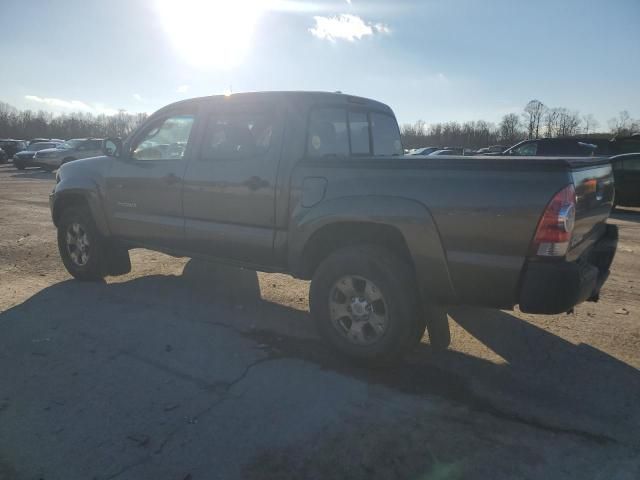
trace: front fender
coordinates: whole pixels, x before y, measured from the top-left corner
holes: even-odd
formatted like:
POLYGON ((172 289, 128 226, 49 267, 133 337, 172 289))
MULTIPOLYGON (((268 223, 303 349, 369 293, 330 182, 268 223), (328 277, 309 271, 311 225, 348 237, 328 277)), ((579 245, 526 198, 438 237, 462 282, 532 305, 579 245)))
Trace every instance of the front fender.
POLYGON ((53 223, 57 226, 57 224, 64 206, 80 202, 84 203, 88 206, 97 228, 102 235, 106 236, 110 236, 110 231, 104 211, 99 185, 95 180, 87 176, 78 176, 72 175, 62 177, 50 196, 50 205, 53 223))
POLYGON ((340 197, 323 201, 311 208, 298 207, 293 213, 289 227, 289 254, 288 263, 294 272, 301 261, 305 245, 315 232, 325 226, 338 222, 365 222, 391 226, 397 229, 404 239, 414 264, 421 293, 424 299, 432 299, 442 303, 454 303, 455 295, 449 273, 446 258, 437 227, 428 209, 422 204, 416 201, 400 197, 371 195, 367 196, 340 197))

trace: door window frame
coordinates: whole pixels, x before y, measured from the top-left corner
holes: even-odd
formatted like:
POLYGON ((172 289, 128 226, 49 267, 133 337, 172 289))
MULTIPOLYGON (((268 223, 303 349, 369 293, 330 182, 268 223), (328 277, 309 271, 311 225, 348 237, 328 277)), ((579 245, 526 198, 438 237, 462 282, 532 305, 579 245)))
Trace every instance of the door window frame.
POLYGON ((127 142, 123 150, 128 161, 144 163, 165 162, 180 162, 187 161, 191 156, 197 128, 200 123, 200 108, 196 104, 193 109, 184 108, 163 112, 155 117, 155 115, 150 118, 134 132, 132 136, 127 142), (149 160, 138 159, 133 157, 133 149, 137 144, 138 141, 160 122, 164 122, 169 118, 179 116, 193 115, 193 121, 182 158, 165 158, 149 160))

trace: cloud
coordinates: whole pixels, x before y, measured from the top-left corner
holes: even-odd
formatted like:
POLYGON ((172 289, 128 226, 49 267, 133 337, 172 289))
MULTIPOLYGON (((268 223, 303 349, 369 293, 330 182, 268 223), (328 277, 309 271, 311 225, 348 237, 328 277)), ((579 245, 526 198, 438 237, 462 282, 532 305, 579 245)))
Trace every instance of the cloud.
POLYGON ((143 100, 142 96, 138 93, 134 93, 133 96, 134 99, 138 101, 142 101, 143 100))
POLYGON ((92 105, 78 100, 68 100, 46 97, 42 97, 35 95, 25 95, 26 100, 46 105, 58 109, 87 112, 100 114, 103 113, 109 115, 117 113, 118 111, 114 109, 108 108, 101 104, 96 104, 92 105))
POLYGON ((389 27, 381 23, 372 24, 364 21, 361 17, 350 14, 342 14, 330 17, 320 16, 314 16, 315 26, 309 29, 310 33, 318 38, 334 42, 339 39, 352 42, 360 39, 366 36, 370 36, 378 33, 383 34, 389 34, 391 31, 389 27))
POLYGON ((190 89, 190 85, 184 84, 185 85, 181 85, 177 88, 177 92, 180 93, 185 93, 190 89))

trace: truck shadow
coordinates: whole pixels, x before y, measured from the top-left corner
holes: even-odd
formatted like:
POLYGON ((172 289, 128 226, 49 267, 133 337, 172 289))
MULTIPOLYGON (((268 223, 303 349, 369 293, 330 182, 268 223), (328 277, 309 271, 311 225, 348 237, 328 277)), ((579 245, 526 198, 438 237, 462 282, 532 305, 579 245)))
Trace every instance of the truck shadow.
POLYGON ((617 220, 627 221, 632 222, 640 222, 640 209, 636 208, 618 207, 610 213, 610 218, 617 220))
MULTIPOLYGON (((181 328, 196 332, 195 325, 225 326, 263 350, 272 358, 299 359, 371 384, 378 384, 411 395, 436 395, 475 410, 551 431, 578 435, 600 442, 625 442, 640 443, 637 432, 628 426, 640 422, 640 374, 638 370, 589 345, 576 345, 505 312, 471 308, 455 308, 449 313, 459 325, 503 359, 503 363, 490 361, 459 350, 436 353, 424 342, 402 365, 381 369, 373 369, 353 364, 337 355, 316 337, 308 312, 262 299, 256 272, 210 265, 192 260, 187 263, 181 276, 155 275, 117 283, 84 283, 68 280, 44 289, 23 303, 0 314, 0 326, 23 329, 37 336, 37 332, 48 328, 52 312, 64 308, 66 318, 87 317, 67 335, 81 336, 82 332, 107 323, 114 329, 126 328, 127 317, 134 316, 143 327, 152 330, 165 318, 178 319, 181 328)), ((205 363, 208 351, 198 353, 205 363)))

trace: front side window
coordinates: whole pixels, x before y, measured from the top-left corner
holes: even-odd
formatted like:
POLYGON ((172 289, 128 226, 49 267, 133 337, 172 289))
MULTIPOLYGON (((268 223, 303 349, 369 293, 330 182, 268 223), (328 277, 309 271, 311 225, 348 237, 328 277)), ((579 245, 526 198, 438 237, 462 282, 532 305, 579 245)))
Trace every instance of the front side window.
POLYGON ((131 150, 131 157, 136 160, 152 161, 161 160, 170 160, 181 159, 184 155, 187 144, 194 120, 194 115, 183 114, 169 117, 154 122, 144 134, 138 138, 131 150))
POLYGON ((347 111, 343 108, 318 108, 311 111, 308 135, 307 146, 308 155, 315 158, 337 156, 345 156, 349 155, 349 142, 347 130, 347 111))
POLYGON ((71 149, 76 148, 82 144, 84 140, 78 139, 73 139, 65 142, 58 146, 57 148, 64 149, 71 149))
POLYGON ((396 120, 390 115, 379 113, 371 113, 371 126, 373 141, 373 153, 377 156, 402 155, 403 151, 399 131, 396 120))
POLYGON ((248 158, 266 154, 272 143, 274 132, 274 117, 266 112, 230 112, 213 114, 208 121, 202 153, 202 159, 233 159, 248 158))
POLYGON ((526 143, 522 145, 511 150, 511 155, 530 156, 535 156, 537 152, 538 146, 537 142, 529 142, 531 143, 526 143))

